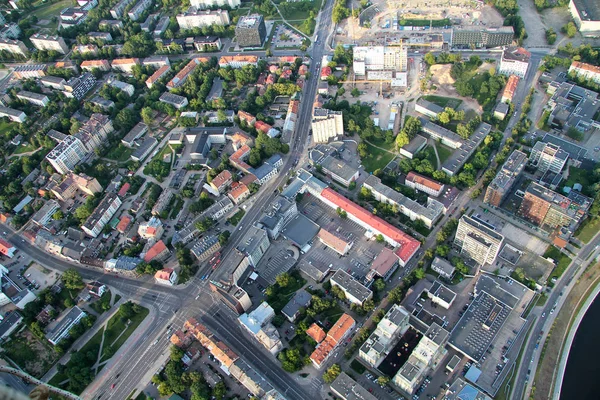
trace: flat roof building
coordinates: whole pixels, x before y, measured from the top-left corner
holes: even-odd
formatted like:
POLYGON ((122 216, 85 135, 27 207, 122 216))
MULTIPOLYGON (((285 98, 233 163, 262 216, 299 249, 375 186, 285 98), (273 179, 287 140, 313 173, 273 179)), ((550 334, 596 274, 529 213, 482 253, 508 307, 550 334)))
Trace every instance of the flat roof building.
POLYGON ((597 37, 600 30, 600 4, 594 0, 571 0, 569 3, 569 9, 574 20, 578 27, 580 32, 585 36, 592 36, 597 37))
POLYGON ((504 240, 504 236, 494 230, 483 222, 470 217, 464 214, 459 221, 454 243, 457 246, 461 249, 461 253, 466 255, 481 265, 488 264, 493 264, 502 246, 504 240))
POLYGON ((560 146, 550 143, 545 143, 541 141, 540 142, 536 142, 531 151, 530 164, 535 167, 539 171, 543 173, 549 171, 559 175, 567 163, 569 155, 566 151, 562 150, 560 146))
POLYGON ((241 47, 261 47, 263 44, 266 37, 266 29, 263 16, 258 14, 250 14, 252 15, 243 16, 239 19, 235 29, 235 35, 237 43, 241 47))
POLYGON ((344 293, 349 302, 362 306, 366 300, 372 299, 373 292, 356 280, 349 274, 342 269, 338 269, 331 278, 330 281, 333 286, 338 286, 344 293))
POLYGON ((49 327, 46 337, 51 344, 56 345, 65 338, 69 336, 69 331, 84 318, 87 314, 77 306, 72 308, 64 315, 51 327, 49 327))
POLYGON ((507 159, 500 170, 492 181, 488 186, 485 193, 484 202, 498 208, 502 202, 508 195, 511 189, 523 170, 527 162, 527 155, 519 150, 515 150, 507 159))
POLYGON ((492 27, 481 28, 483 27, 472 25, 474 26, 456 26, 452 28, 451 35, 450 44, 452 47, 463 48, 469 48, 473 47, 478 48, 490 48, 511 45, 514 39, 514 29, 512 26, 492 27))
POLYGON ((331 390, 338 397, 343 400, 376 400, 377 398, 367 390, 344 372, 341 372, 335 380, 331 384, 331 390))

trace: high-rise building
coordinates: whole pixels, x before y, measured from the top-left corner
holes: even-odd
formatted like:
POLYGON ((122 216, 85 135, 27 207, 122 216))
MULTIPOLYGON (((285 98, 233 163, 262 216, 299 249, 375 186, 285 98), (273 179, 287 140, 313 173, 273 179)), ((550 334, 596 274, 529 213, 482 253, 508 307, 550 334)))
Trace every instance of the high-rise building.
POLYGON ((73 136, 66 136, 46 157, 47 159, 57 172, 64 175, 75 169, 73 168, 86 157, 86 151, 81 141, 73 136))
POLYGON ((481 28, 483 27, 472 25, 474 26, 463 26, 453 27, 451 34, 451 40, 450 42, 452 47, 460 47, 464 48, 468 47, 483 48, 490 48, 510 45, 514 39, 514 30, 512 26, 506 26, 495 28, 481 28))
POLYGON ((34 47, 40 50, 53 50, 58 52, 62 54, 67 54, 69 51, 69 49, 65 42, 63 38, 58 36, 53 36, 36 33, 29 38, 34 47))
POLYGON ((343 116, 341 111, 334 111, 327 109, 319 108, 315 108, 313 112, 312 126, 313 140, 317 143, 327 143, 330 139, 340 137, 344 134, 343 124, 343 116))
POLYGON ((509 157, 488 187, 485 194, 484 202, 493 206, 499 207, 501 203, 506 197, 527 163, 527 158, 526 154, 516 149, 509 157))
POLYGON ((402 72, 407 71, 408 57, 407 48, 403 46, 355 46, 353 49, 353 67, 355 75, 365 75, 369 71, 380 71, 385 70, 402 72))
POLYGON ((459 222, 454 242, 454 244, 461 249, 461 253, 466 255, 481 265, 493 263, 502 246, 504 239, 503 235, 495 231, 492 226, 478 219, 463 215, 459 222))
POLYGON ((521 78, 524 78, 527 71, 531 54, 530 52, 521 47, 509 47, 504 49, 501 58, 498 73, 508 76, 515 75, 521 78))
POLYGON ((235 29, 235 34, 237 42, 240 47, 258 47, 262 46, 266 37, 266 29, 263 16, 256 14, 245 16, 241 16, 235 29))
POLYGON ((566 151, 562 150, 560 146, 550 143, 546 143, 539 141, 532 148, 530 161, 531 165, 537 168, 537 170, 543 173, 549 171, 558 174, 560 173, 568 161, 569 155, 566 151))
POLYGON ((24 43, 20 40, 4 39, 0 39, 0 50, 4 50, 13 54, 17 54, 21 55, 25 57, 28 55, 28 50, 24 43))

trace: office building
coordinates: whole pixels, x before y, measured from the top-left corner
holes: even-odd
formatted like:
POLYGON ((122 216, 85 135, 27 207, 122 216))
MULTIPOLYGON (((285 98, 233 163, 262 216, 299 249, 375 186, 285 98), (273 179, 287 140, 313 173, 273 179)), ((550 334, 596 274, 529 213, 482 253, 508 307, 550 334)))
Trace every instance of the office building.
POLYGON ((511 45, 514 39, 514 30, 512 26, 506 26, 494 28, 490 27, 483 27, 476 25, 471 26, 457 26, 452 28, 450 43, 452 47, 463 48, 490 48, 511 45))
POLYGON ((20 91, 16 95, 18 99, 19 99, 41 107, 45 107, 49 102, 49 98, 45 95, 24 90, 20 91))
POLYGON ((527 158, 526 154, 516 149, 508 158, 493 180, 488 186, 485 193, 484 202, 498 208, 502 202, 508 195, 511 189, 523 170, 527 162, 527 158))
POLYGON ((334 111, 322 108, 315 108, 313 111, 313 118, 311 124, 313 136, 313 140, 317 143, 326 143, 331 139, 342 137, 344 133, 342 111, 334 111))
POLYGON ((14 122, 23 123, 25 120, 27 116, 26 115, 23 111, 5 107, 0 106, 0 118, 5 117, 9 119, 14 122))
POLYGON ((353 278, 352 276, 342 269, 338 269, 330 280, 331 285, 339 287, 344 293, 348 301, 359 306, 363 306, 364 302, 371 299, 373 295, 372 291, 353 278))
POLYGON ((427 292, 428 297, 433 303, 438 305, 442 307, 446 310, 450 308, 456 298, 457 294, 445 286, 440 282, 436 280, 429 289, 425 289, 425 292, 427 292))
POLYGON ((404 46, 353 46, 353 68, 355 75, 364 76, 370 71, 392 71, 403 72, 407 71, 408 57, 407 48, 404 46))
POLYGON ((263 256, 266 252, 270 245, 270 242, 266 230, 254 226, 250 226, 236 248, 238 252, 244 255, 252 266, 256 267, 263 256))
POLYGON ((460 218, 454 241, 454 244, 461 249, 461 253, 469 257, 475 261, 480 265, 489 264, 493 263, 502 246, 504 239, 503 235, 493 230, 491 226, 480 220, 464 215, 460 218))
POLYGON ((121 19, 124 13, 126 8, 136 0, 120 0, 111 8, 110 13, 113 18, 117 20, 121 19))
POLYGON ((278 330, 273 326, 271 322, 275 315, 273 308, 267 303, 263 301, 256 309, 249 313, 242 314, 238 319, 241 325, 260 343, 272 354, 275 355, 282 350, 283 346, 278 330))
POLYGON ((447 260, 440 257, 436 256, 431 264, 431 269, 439 274, 439 276, 448 280, 451 280, 455 272, 455 267, 447 260))
POLYGON ((258 14, 250 14, 252 15, 243 16, 239 19, 235 29, 235 36, 237 43, 240 47, 261 47, 263 44, 266 37, 266 29, 263 16, 258 14))
POLYGON ((306 310, 309 306, 312 299, 312 295, 305 290, 301 289, 296 292, 292 298, 283 308, 281 312, 289 321, 293 323, 300 314, 301 310, 306 310))
POLYGON ((127 147, 132 148, 134 147, 136 141, 148 132, 148 127, 144 122, 139 122, 128 132, 126 136, 121 139, 121 143, 127 147))
POLYGON ((23 79, 40 78, 46 75, 47 65, 45 64, 27 64, 25 65, 21 65, 14 67, 13 72, 13 77, 19 80, 23 79))
POLYGON ((400 154, 405 157, 412 159, 422 150, 426 147, 427 143, 427 139, 421 135, 417 134, 411 139, 409 143, 403 146, 399 150, 400 154))
POLYGON ((570 0, 569 5, 569 10, 574 20, 583 36, 597 37, 600 30, 600 7, 597 1, 593 0, 570 0))
POLYGON ((445 186, 439 182, 427 177, 418 174, 411 171, 408 174, 405 179, 405 185, 415 190, 421 191, 429 195, 434 197, 438 197, 444 190, 445 186))
POLYGON ((141 16, 152 4, 152 0, 140 0, 129 10, 128 14, 129 18, 133 21, 137 21, 141 16))
POLYGON ((549 171, 558 174, 561 172, 567 163, 569 155, 566 151, 562 150, 560 146, 550 143, 545 143, 540 141, 535 144, 531 151, 530 164, 535 167, 539 171, 543 173, 549 171))
POLYGON ((531 54, 530 52, 521 47, 506 47, 503 51, 499 67, 497 72, 505 76, 515 75, 521 78, 524 78, 527 71, 531 54))
POLYGON ((78 163, 82 161, 86 156, 86 152, 85 148, 80 140, 73 136, 66 136, 46 157, 46 158, 58 173, 64 175, 72 171, 78 163))
POLYGON ((409 313, 404 307, 394 304, 380 321, 375 330, 363 344, 360 348, 359 353, 359 358, 373 368, 377 368, 402 337, 409 327, 409 313))
POLYGON ((28 57, 29 52, 23 41, 4 38, 0 38, 0 51, 6 51, 10 53, 20 55, 24 57, 28 57))
POLYGON ((96 80, 94 76, 89 72, 87 72, 82 75, 78 77, 74 77, 68 80, 65 84, 63 93, 65 96, 79 100, 83 99, 88 92, 95 86, 96 80))
POLYGON ((298 213, 297 205, 295 201, 289 200, 279 195, 272 203, 266 211, 261 217, 259 221, 260 226, 267 231, 269 238, 276 240, 279 236, 284 226, 288 224, 298 213))
MULTIPOLYGON (((586 132, 593 128, 600 128, 600 122, 595 120, 594 117, 600 110, 600 101, 598 101, 598 93, 566 82, 560 84, 548 86, 555 89, 546 107, 551 111, 548 121, 550 127, 560 130, 568 130, 569 127, 573 127, 582 132, 586 132)), ((566 152, 568 146, 561 146, 566 152)), ((578 158, 571 156, 573 158, 578 158)))
POLYGON ((77 306, 75 306, 65 313, 54 323, 48 326, 46 337, 51 344, 56 345, 69 336, 69 331, 84 318, 87 314, 77 306))
POLYGON ((30 41, 35 48, 39 50, 56 51, 62 54, 66 54, 69 52, 69 48, 62 37, 57 36, 45 35, 37 33, 30 37, 30 41))
POLYGON ((85 222, 81 228, 88 235, 95 238, 100 234, 105 226, 116 212, 122 203, 121 199, 114 193, 107 193, 106 195, 85 222))
POLYGON ((214 25, 225 26, 230 24, 230 18, 227 10, 200 10, 193 7, 190 7, 187 11, 176 16, 177 22, 180 28, 184 30, 187 29, 199 28, 214 25))

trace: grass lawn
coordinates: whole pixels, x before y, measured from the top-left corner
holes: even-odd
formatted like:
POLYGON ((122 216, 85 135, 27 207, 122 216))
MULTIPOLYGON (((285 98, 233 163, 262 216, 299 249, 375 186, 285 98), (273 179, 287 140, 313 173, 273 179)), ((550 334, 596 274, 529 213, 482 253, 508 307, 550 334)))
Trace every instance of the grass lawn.
POLYGON ((14 127, 16 127, 18 123, 14 122, 0 121, 0 135, 4 135, 14 127))
POLYGON ((426 154, 426 159, 430 162, 434 169, 440 169, 438 168, 442 167, 437 165, 437 160, 434 149, 430 146, 426 146, 423 150, 424 154, 426 154))
POLYGON ((227 220, 230 223, 234 226, 238 226, 237 225, 245 214, 245 212, 243 209, 239 209, 234 215, 227 220))
POLYGON ((549 281, 553 278, 559 278, 564 272, 571 262, 571 258, 566 255, 562 253, 557 249, 554 246, 550 245, 547 249, 543 256, 544 257, 548 257, 552 258, 555 262, 556 266, 549 277, 549 281))
POLYGON ((142 307, 142 310, 131 318, 131 323, 128 325, 122 321, 118 314, 112 317, 109 321, 106 328, 104 345, 102 353, 102 360, 110 359, 116 352, 137 328, 149 313, 148 309, 142 307))
POLYGON ((274 286, 275 290, 273 295, 268 297, 268 301, 269 305, 273 308, 276 313, 280 312, 282 308, 286 305, 296 292, 306 284, 306 280, 298 276, 295 276, 295 285, 289 285, 283 288, 281 288, 277 285, 274 286))
POLYGON ((600 218, 596 218, 592 219, 587 219, 577 230, 575 234, 577 238, 585 243, 588 243, 600 229, 600 218))
POLYGON ((350 366, 353 370, 359 374, 363 374, 366 370, 366 367, 361 363, 357 360, 355 359, 351 362, 350 366))
POLYGON ((440 161, 442 164, 452 155, 453 151, 453 150, 446 146, 440 143, 436 142, 435 146, 437 150, 440 161))
POLYGON ((427 96, 423 96, 423 100, 424 99, 438 105, 439 106, 444 108, 449 107, 455 109, 456 109, 462 104, 462 100, 458 99, 440 96, 433 95, 429 95, 427 96))
POLYGON ((56 3, 50 4, 44 4, 32 11, 32 14, 36 16, 39 20, 46 19, 50 19, 54 16, 58 16, 59 12, 68 7, 73 5, 73 2, 70 0, 63 0, 56 3))
POLYGON ((113 147, 106 155, 105 157, 109 159, 121 162, 124 162, 130 159, 131 154, 133 153, 133 149, 127 147, 120 143, 117 147, 113 147))
POLYGON ((29 143, 25 144, 27 145, 21 145, 17 146, 17 147, 13 153, 14 154, 20 154, 34 151, 35 149, 36 151, 36 147, 29 143))
POLYGON ((587 187, 590 184, 588 178, 589 172, 581 168, 578 168, 573 166, 569 166, 568 173, 568 178, 564 185, 571 187, 576 183, 580 183, 583 187, 587 187))
POLYGON ((378 169, 383 169, 395 156, 395 154, 390 153, 374 146, 369 143, 365 143, 368 149, 368 156, 362 159, 361 161, 364 167, 367 172, 373 172, 378 169))

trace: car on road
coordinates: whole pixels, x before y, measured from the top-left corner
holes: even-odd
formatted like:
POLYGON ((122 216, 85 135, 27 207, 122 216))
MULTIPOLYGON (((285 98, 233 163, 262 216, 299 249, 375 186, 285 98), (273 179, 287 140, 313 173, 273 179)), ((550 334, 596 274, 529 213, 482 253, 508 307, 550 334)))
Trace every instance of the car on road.
POLYGON ((114 383, 111 385, 111 389, 114 389, 116 385, 116 383, 114 383))

